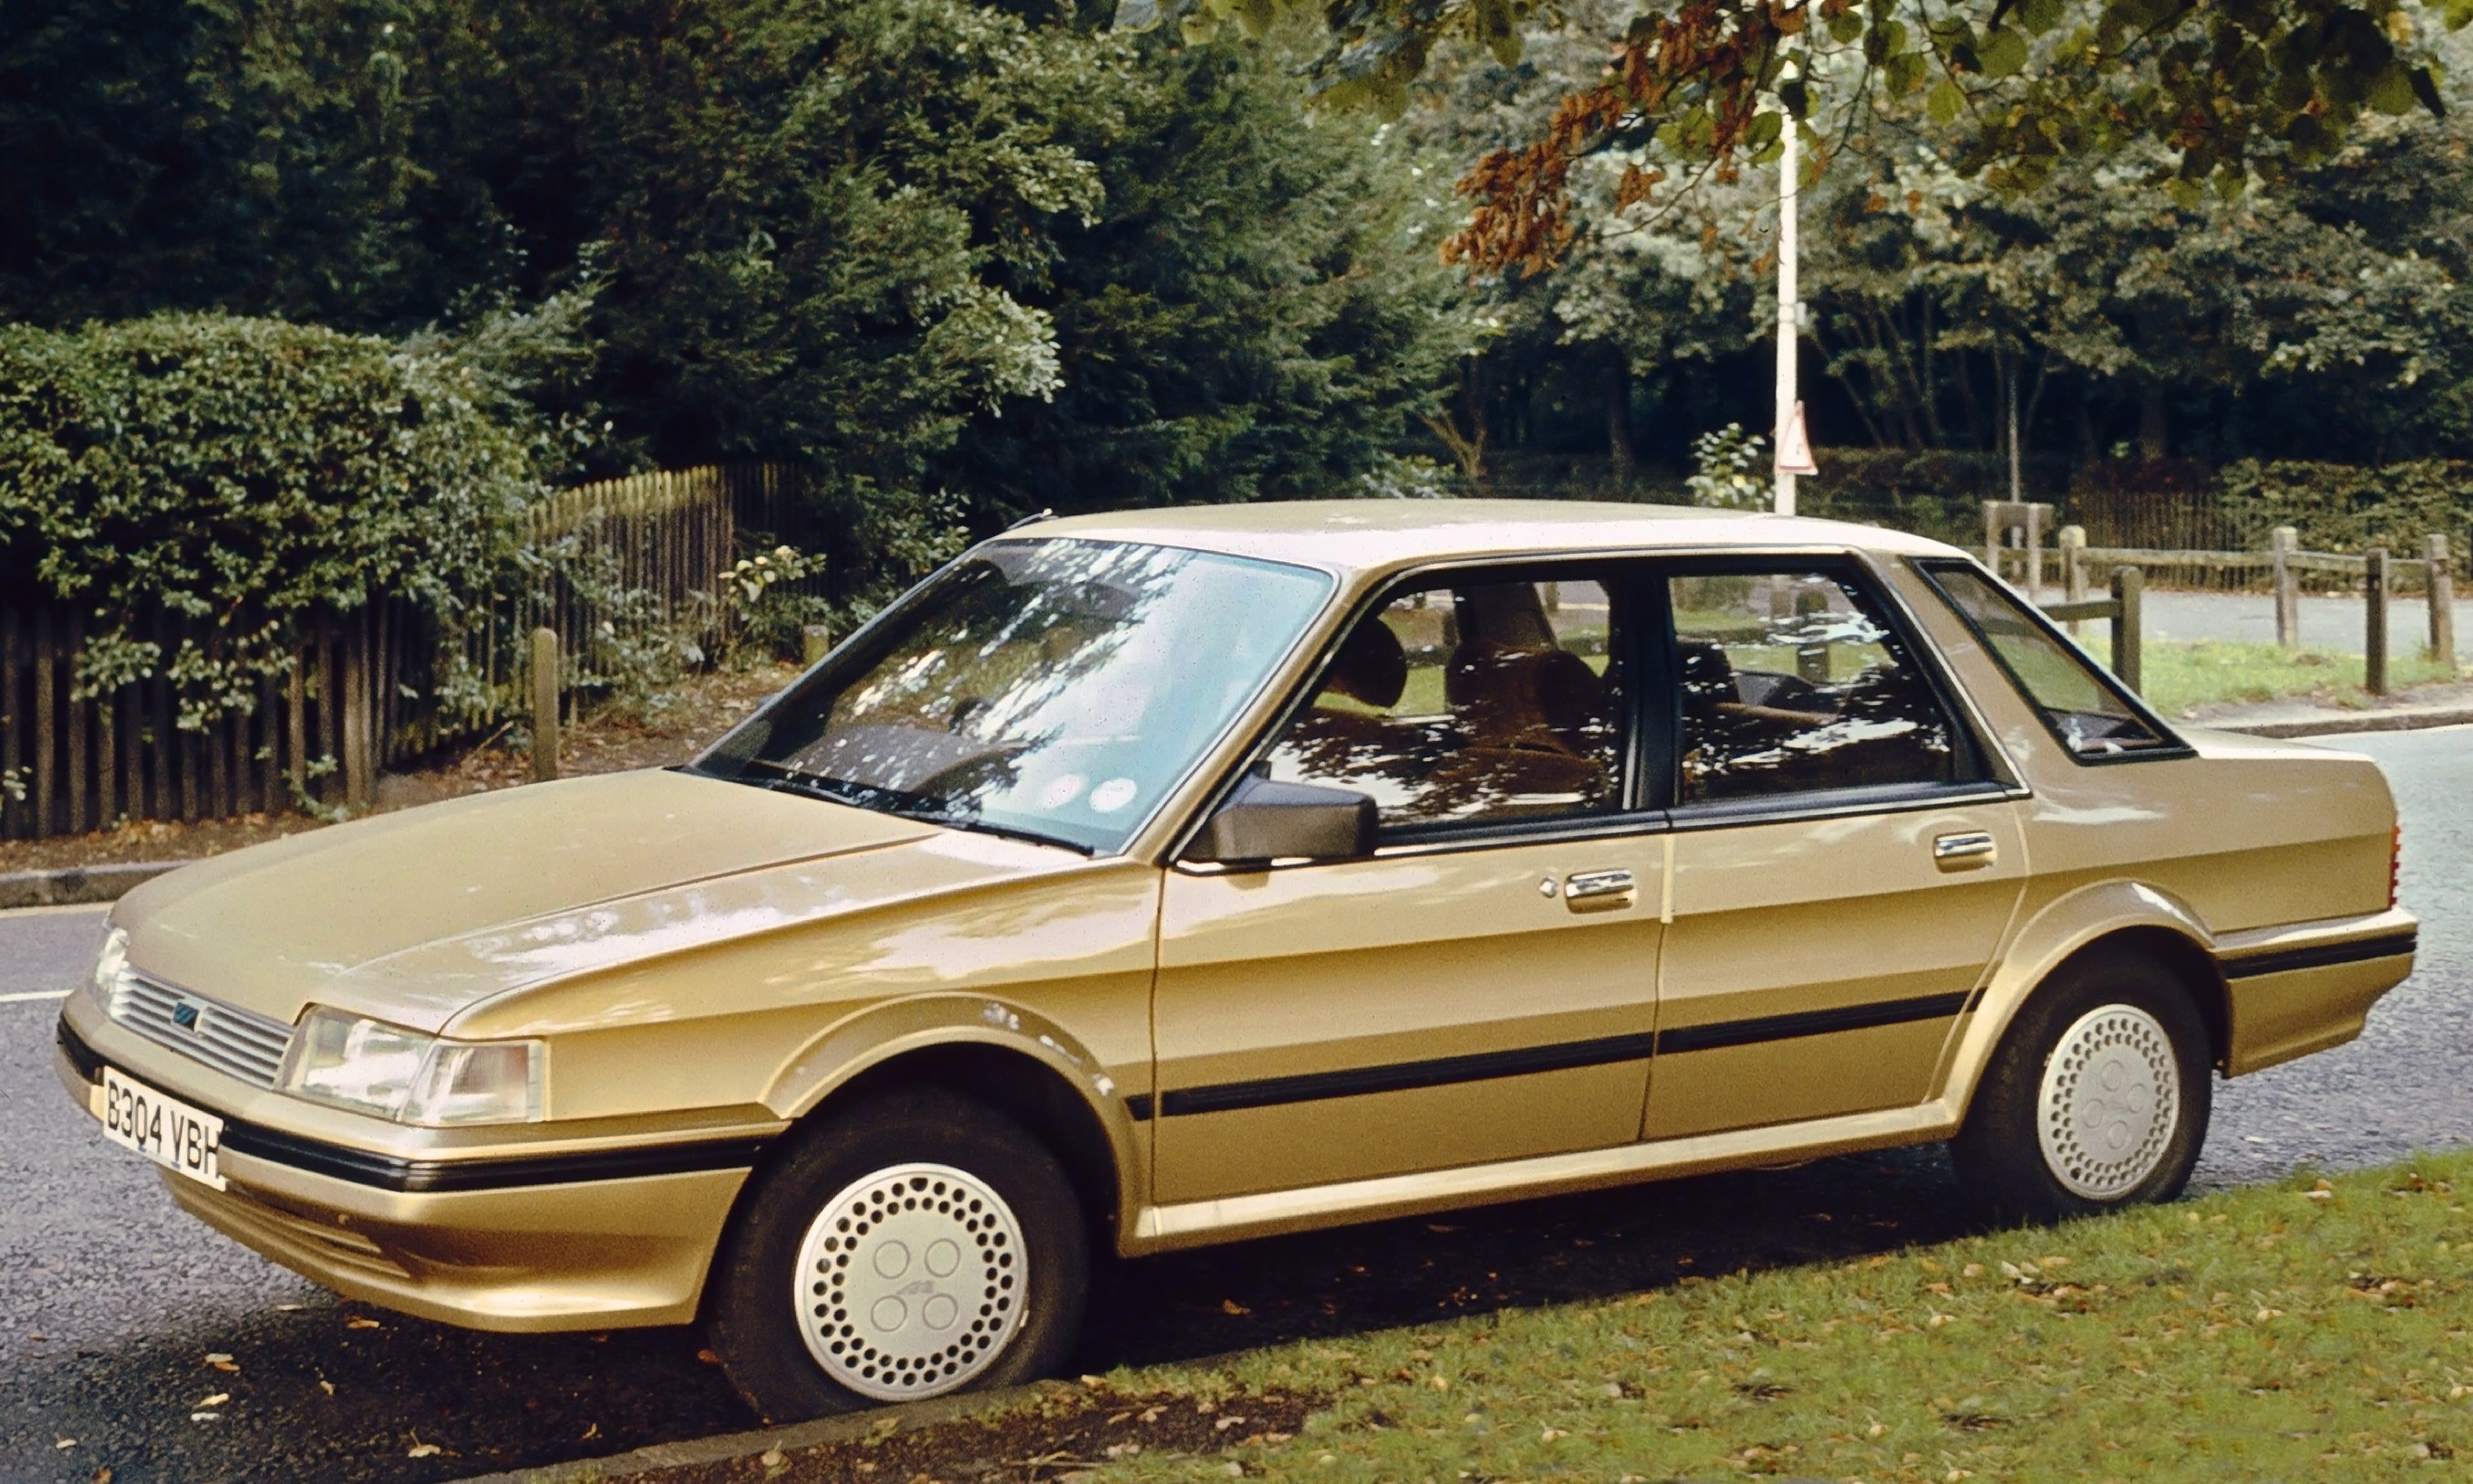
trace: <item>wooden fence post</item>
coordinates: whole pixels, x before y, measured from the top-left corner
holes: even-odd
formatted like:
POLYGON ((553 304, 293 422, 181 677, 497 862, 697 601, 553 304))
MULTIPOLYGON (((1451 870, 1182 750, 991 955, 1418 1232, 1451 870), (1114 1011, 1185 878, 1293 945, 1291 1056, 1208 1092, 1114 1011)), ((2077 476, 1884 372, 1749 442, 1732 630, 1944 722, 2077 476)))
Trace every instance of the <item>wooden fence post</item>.
POLYGON ((2026 547, 2025 567, 2027 596, 2030 604, 2038 602, 2043 568, 2043 526, 2052 507, 2040 502, 2029 502, 2026 504, 2025 543, 2026 547))
POLYGON ((2119 605, 2119 611, 2112 621, 2112 670, 2117 679, 2132 692, 2140 691, 2142 682, 2141 629, 2142 621, 2143 570, 2135 566, 2122 566, 2115 569, 2111 584, 2112 600, 2119 605))
MULTIPOLYGON (((2084 528, 2078 524, 2061 526, 2056 538, 2066 602, 2074 604, 2086 601, 2086 575, 2081 554, 2086 544, 2084 528)), ((2068 623, 2068 632, 2075 637, 2081 633, 2080 621, 2074 619, 2068 623)))
POLYGON ((2365 688, 2372 695, 2383 696, 2389 694, 2388 655, 2388 551, 2383 547, 2372 547, 2365 554, 2365 688))
POLYGON ((2429 609, 2429 640, 2433 662, 2452 676, 2456 668, 2452 580, 2448 540, 2445 534, 2426 535, 2424 543, 2429 609))
POLYGON ((2272 530, 2270 548, 2275 596, 2276 641, 2280 647, 2293 648, 2299 644, 2298 624, 2299 618, 2297 574, 2290 560, 2298 548, 2297 527, 2280 526, 2272 530))
POLYGON ((532 771, 535 781, 555 780, 559 776, 560 720, 560 637, 555 628, 535 628, 531 637, 532 771))

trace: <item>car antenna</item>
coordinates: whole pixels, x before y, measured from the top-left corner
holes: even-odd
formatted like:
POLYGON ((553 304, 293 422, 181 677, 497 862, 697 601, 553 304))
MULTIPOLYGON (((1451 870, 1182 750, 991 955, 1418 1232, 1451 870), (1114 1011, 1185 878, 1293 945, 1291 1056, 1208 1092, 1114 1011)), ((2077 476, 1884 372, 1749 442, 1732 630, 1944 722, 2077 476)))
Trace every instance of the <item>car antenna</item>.
POLYGON ((1004 528, 1009 532, 1032 524, 1056 518, 1052 508, 1044 508, 1035 513, 1022 516, 1004 528))

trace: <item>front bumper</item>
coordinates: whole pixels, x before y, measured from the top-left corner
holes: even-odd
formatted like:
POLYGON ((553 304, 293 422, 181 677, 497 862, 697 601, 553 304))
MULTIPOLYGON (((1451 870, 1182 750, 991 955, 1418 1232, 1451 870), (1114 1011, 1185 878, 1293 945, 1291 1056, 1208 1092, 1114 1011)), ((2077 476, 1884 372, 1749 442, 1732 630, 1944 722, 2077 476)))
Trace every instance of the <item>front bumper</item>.
POLYGON ((529 1331, 684 1323, 694 1317, 707 1271, 735 1199, 773 1128, 622 1142, 601 1140, 429 1157, 372 1151, 273 1123, 265 1093, 120 1030, 76 994, 60 1018, 56 1065, 64 1087, 99 1120, 102 1064, 226 1117, 220 1162, 228 1188, 221 1191, 165 1169, 160 1178, 180 1207, 235 1241, 345 1296, 424 1318, 481 1329, 529 1331))

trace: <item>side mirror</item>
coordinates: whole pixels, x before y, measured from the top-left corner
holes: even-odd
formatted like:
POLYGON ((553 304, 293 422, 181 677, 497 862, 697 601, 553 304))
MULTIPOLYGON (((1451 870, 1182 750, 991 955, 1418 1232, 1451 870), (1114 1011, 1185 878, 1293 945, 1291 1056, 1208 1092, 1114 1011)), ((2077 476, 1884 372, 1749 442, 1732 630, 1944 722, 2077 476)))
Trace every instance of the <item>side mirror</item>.
POLYGON ((1279 858, 1343 859, 1371 855, 1376 839, 1377 805, 1371 797, 1347 789, 1248 778, 1212 818, 1182 856, 1185 861, 1260 867, 1279 858))

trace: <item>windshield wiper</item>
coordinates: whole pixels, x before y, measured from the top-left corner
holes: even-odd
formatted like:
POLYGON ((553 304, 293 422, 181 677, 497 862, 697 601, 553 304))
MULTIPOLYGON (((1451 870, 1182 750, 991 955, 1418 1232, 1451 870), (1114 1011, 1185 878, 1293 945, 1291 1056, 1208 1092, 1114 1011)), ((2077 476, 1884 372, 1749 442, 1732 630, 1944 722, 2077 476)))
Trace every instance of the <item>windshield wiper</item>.
POLYGON ((957 815, 924 809, 895 809, 885 810, 900 817, 964 830, 1070 850, 1087 857, 1095 856, 1095 849, 1092 846, 1062 837, 1015 826, 995 824, 976 817, 957 815))
POLYGON ((770 790, 795 791, 834 802, 919 822, 1069 850, 1088 857, 1096 856, 1095 848, 1070 839, 1017 826, 995 824, 973 816, 960 815, 924 805, 904 806, 894 802, 894 791, 849 783, 821 775, 783 770, 775 778, 741 778, 770 790))

